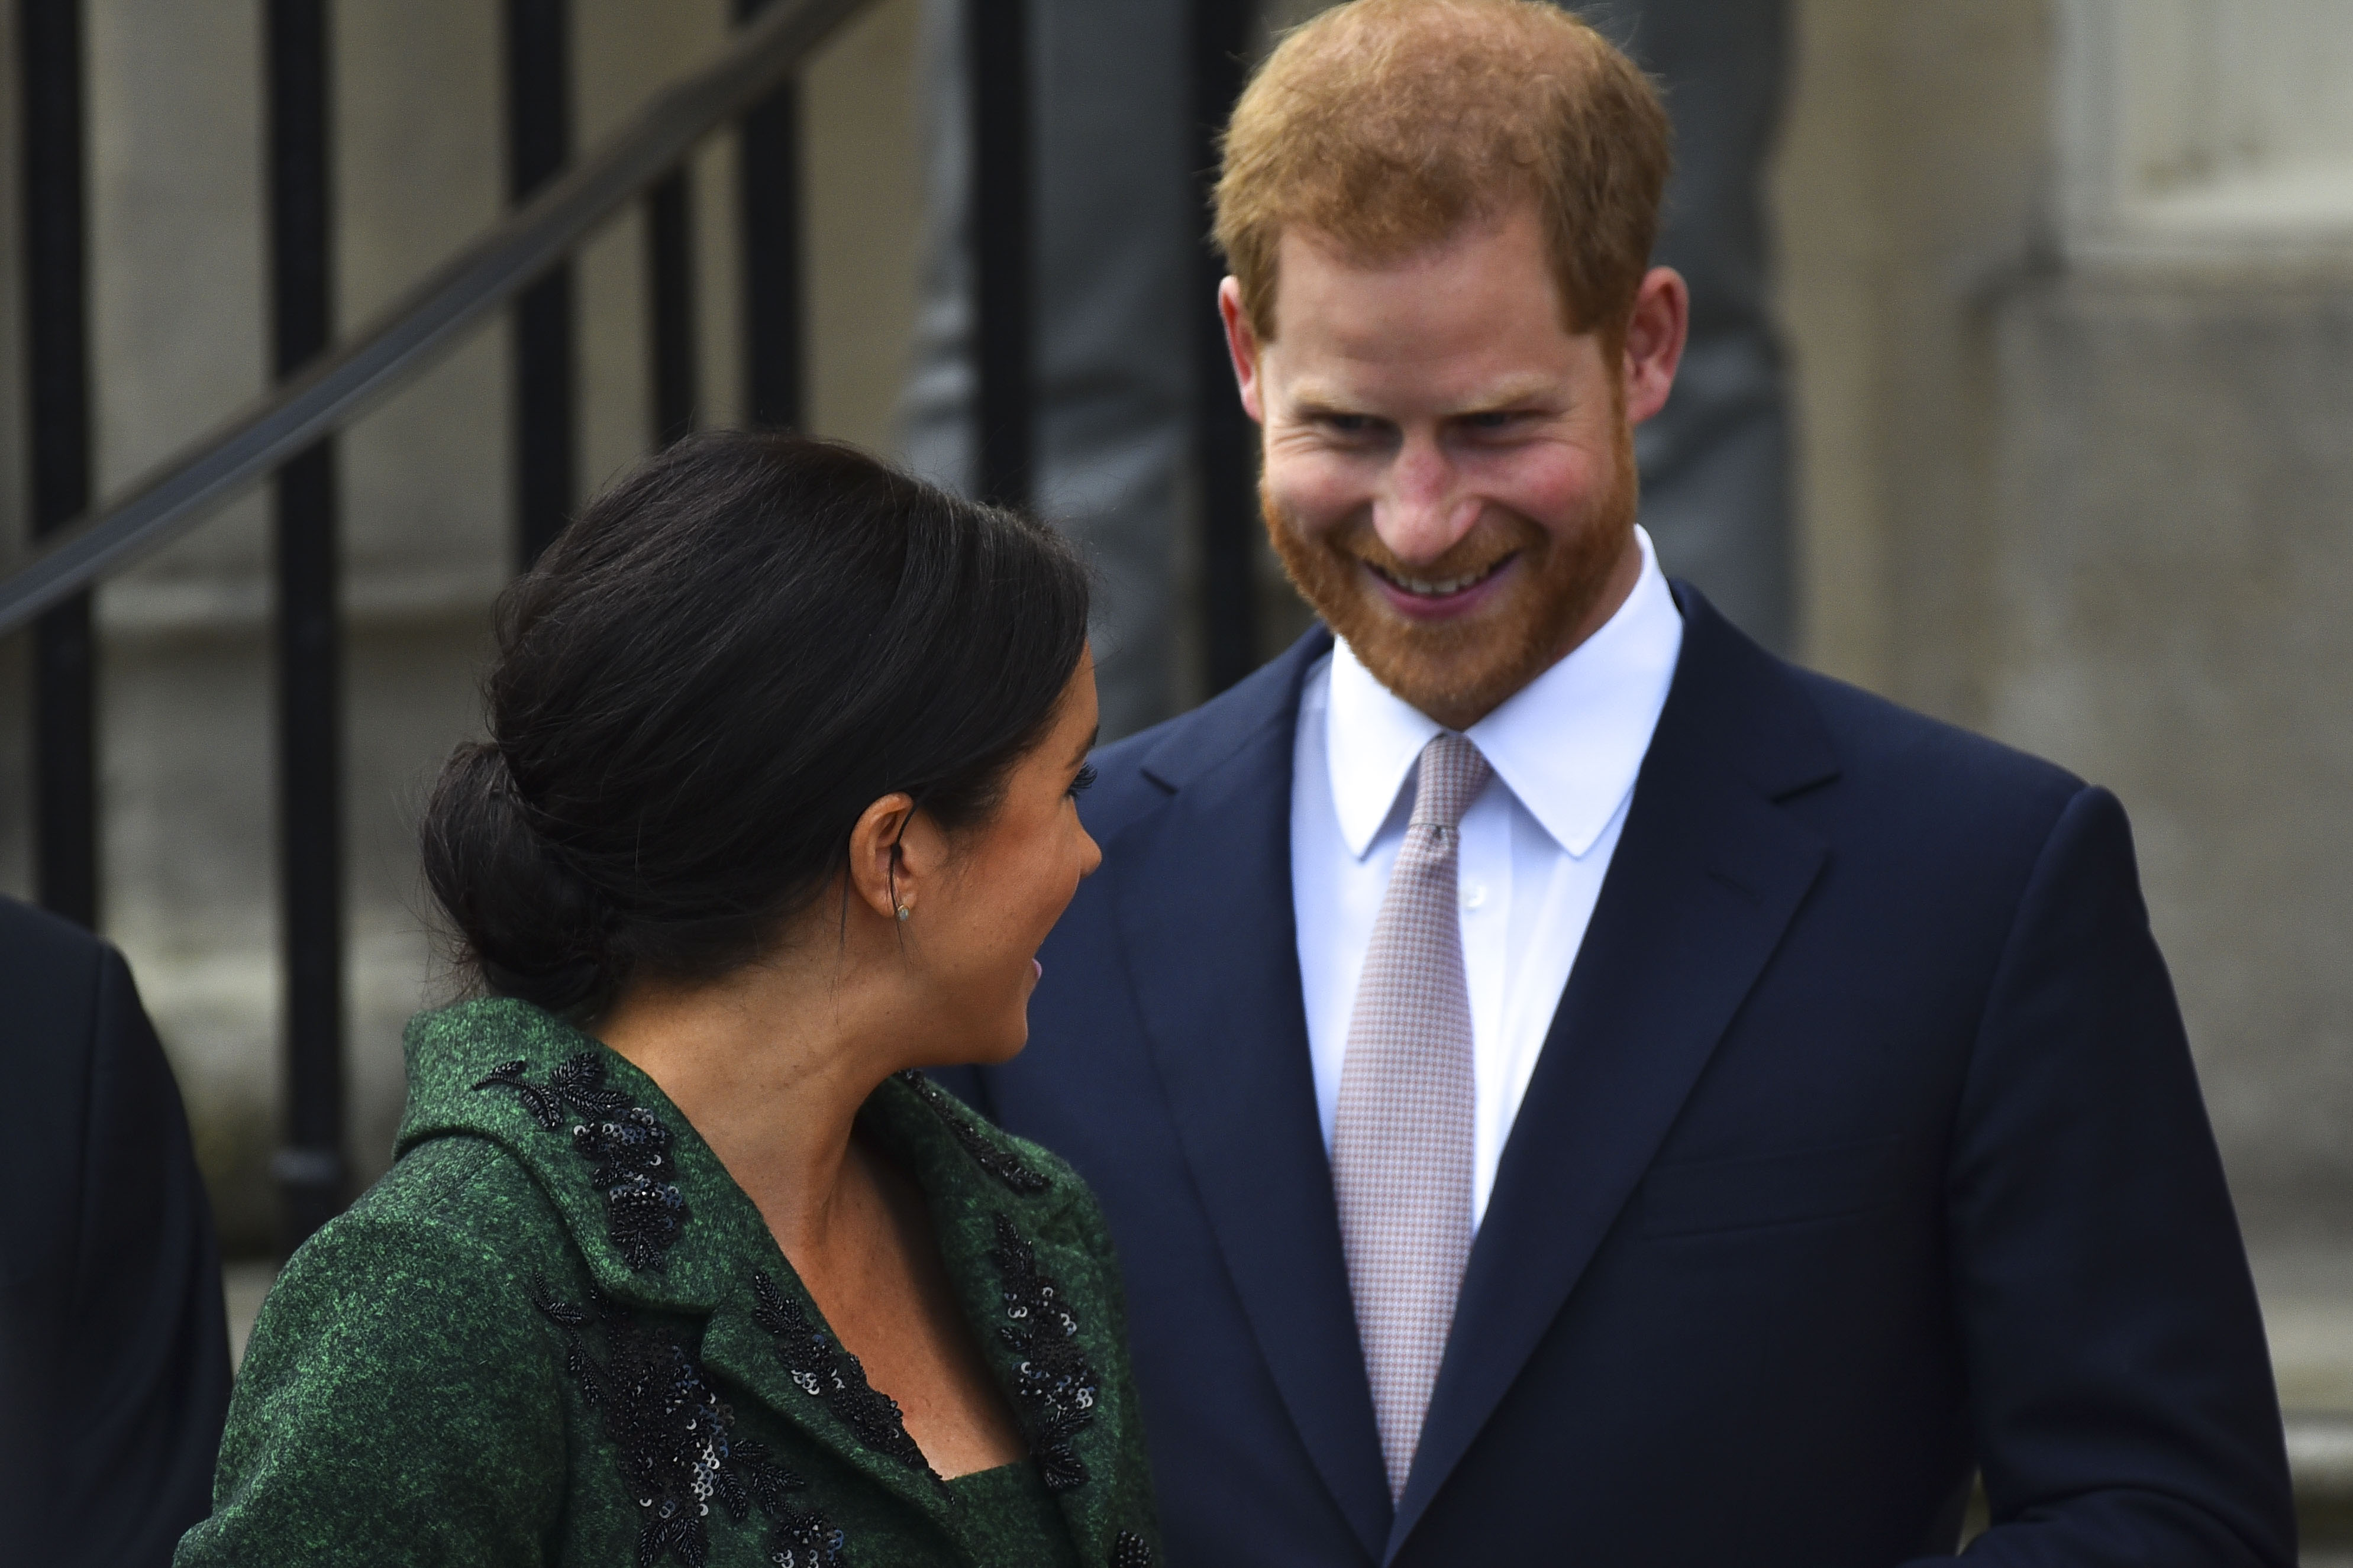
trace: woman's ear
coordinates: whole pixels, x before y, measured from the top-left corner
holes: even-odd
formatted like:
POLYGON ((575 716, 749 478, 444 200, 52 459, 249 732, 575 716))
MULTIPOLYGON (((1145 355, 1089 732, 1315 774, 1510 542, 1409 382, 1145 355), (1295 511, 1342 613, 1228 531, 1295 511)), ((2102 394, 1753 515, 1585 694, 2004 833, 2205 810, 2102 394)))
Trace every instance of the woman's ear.
POLYGON ((852 894, 880 917, 895 921, 911 917, 922 883, 928 879, 930 835, 919 831, 910 834, 916 825, 916 812, 912 797, 902 791, 880 797, 862 813, 851 833, 849 874, 852 894), (902 907, 909 910, 908 917, 898 914, 902 907))

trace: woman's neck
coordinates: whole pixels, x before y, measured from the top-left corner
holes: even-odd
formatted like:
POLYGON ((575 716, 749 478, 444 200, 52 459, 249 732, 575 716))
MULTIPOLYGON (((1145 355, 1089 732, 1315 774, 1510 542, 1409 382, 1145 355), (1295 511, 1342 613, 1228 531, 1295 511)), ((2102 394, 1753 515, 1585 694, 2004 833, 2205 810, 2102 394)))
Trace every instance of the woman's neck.
POLYGON ((880 1082, 897 1068, 888 1000, 861 994, 837 971, 822 977, 788 960, 747 967, 718 981, 686 984, 640 980, 628 987, 596 1026, 597 1036, 660 1087, 757 1206, 782 1249, 805 1274, 859 1230, 873 1200, 873 1181, 850 1147, 855 1115, 880 1082))

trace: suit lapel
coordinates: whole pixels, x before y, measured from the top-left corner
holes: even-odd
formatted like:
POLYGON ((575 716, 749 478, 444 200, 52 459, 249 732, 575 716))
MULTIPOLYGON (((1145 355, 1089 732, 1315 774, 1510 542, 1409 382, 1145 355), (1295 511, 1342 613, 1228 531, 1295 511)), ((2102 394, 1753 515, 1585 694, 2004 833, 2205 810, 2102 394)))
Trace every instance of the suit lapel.
POLYGON ((1146 768, 1166 779, 1184 763, 1174 799, 1106 847, 1106 872, 1117 878, 1116 910, 1151 1047, 1189 1168, 1232 1280, 1284 1405, 1326 1486, 1368 1552, 1377 1555, 1390 1512, 1314 1099, 1293 917, 1289 843, 1293 721, 1300 678, 1326 642, 1318 639, 1261 675, 1274 689, 1232 747, 1205 747, 1181 732, 1146 768))
POLYGON ((1630 1194, 1820 869, 1827 847, 1771 798, 1835 771, 1817 721, 1776 667, 1685 588, 1686 638, 1675 684, 1640 775, 1629 820, 1500 1163, 1493 1195, 1472 1253, 1445 1359, 1385 1554, 1393 1557, 1556 1316, 1630 1194), (1762 750, 1743 756, 1742 738, 1757 738, 1762 750))

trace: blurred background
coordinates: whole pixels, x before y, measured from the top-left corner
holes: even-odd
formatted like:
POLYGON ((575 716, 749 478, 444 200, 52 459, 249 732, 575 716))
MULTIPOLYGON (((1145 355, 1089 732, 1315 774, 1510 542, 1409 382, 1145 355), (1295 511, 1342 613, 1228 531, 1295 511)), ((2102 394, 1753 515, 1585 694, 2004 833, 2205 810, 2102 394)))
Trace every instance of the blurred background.
MULTIPOLYGON (((1248 440, 1211 356, 1202 129, 1272 32, 1318 9, 1313 0, 871 0, 851 5, 750 116, 726 115, 663 183, 634 192, 557 272, 348 425, 310 481, 254 489, 95 590, 82 641, 70 616, 0 639, 0 889, 90 919, 127 952, 178 1071, 247 1318, 285 1243, 383 1169, 401 1106, 400 1025, 449 989, 435 961, 409 824, 440 757, 475 729, 492 596, 570 505, 680 428, 768 420, 850 440, 980 492, 1030 501, 1088 543, 1103 569, 1106 719, 1124 731, 1201 700, 1308 624, 1256 535, 1248 440)), ((1662 255, 1688 268, 1719 345, 1645 449, 1646 515, 1667 556, 1761 637, 1816 668, 2060 762, 2125 800, 2263 1291, 2308 1520, 2324 1545, 2353 1502, 2353 7, 2327 0, 1616 0, 1584 7, 1665 79, 1684 153, 1662 255)), ((0 188, 0 574, 34 559, 36 535, 118 495, 306 360, 301 299, 341 338, 745 36, 758 0, 17 0, 0 188)))

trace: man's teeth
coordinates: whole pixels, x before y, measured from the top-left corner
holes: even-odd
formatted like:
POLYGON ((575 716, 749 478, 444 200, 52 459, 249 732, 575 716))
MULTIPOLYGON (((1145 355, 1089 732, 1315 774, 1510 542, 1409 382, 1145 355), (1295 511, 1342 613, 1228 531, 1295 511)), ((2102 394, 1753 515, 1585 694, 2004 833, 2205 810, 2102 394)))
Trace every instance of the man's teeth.
POLYGON ((1499 562, 1469 574, 1440 580, 1425 580, 1385 571, 1381 574, 1394 584, 1410 593, 1424 596, 1441 596, 1461 591, 1478 583, 1493 573, 1499 562))

